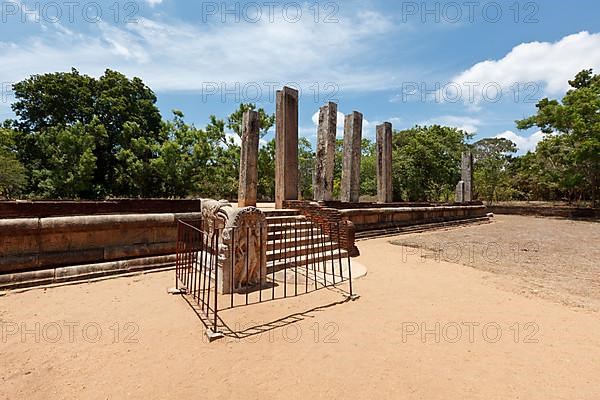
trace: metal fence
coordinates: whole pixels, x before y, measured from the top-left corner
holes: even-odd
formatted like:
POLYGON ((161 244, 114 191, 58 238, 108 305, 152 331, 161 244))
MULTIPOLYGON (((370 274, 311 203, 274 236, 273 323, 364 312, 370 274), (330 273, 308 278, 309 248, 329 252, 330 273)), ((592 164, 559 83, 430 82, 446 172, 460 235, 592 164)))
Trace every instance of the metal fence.
POLYGON ((228 309, 304 295, 326 288, 336 288, 349 298, 354 298, 350 254, 339 245, 341 240, 339 223, 324 224, 305 217, 287 219, 279 223, 263 224, 254 227, 263 238, 263 232, 267 231, 267 242, 251 243, 249 234, 240 235, 240 230, 250 227, 237 227, 226 230, 228 246, 224 246, 224 228, 215 229, 215 224, 208 221, 187 222, 178 221, 176 276, 176 288, 188 298, 188 302, 193 304, 206 327, 210 338, 220 338, 219 327, 226 324, 219 319, 219 312, 228 309), (251 246, 261 246, 258 250, 260 255, 258 275, 261 279, 252 281, 252 267, 257 260, 251 260, 251 246), (223 268, 230 268, 231 286, 225 290, 223 268), (235 279, 239 287, 233 287, 235 279), (229 256, 231 262, 224 262, 229 256))

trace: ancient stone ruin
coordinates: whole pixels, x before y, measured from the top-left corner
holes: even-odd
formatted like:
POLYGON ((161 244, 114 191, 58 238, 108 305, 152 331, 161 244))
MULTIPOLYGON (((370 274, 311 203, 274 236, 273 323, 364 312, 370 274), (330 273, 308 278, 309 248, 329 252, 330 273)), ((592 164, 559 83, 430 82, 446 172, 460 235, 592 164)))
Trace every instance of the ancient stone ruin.
POLYGON ((260 127, 259 114, 255 111, 247 111, 243 114, 242 123, 241 152, 240 157, 240 165, 238 203, 239 207, 257 206, 258 166, 259 135, 260 127))
MULTIPOLYGON (((255 207, 235 208, 226 201, 202 200, 203 231, 207 233, 205 240, 211 240, 216 232, 219 236, 217 286, 218 293, 227 294, 233 293, 247 287, 265 284, 267 269, 266 264, 267 236, 268 230, 264 213, 255 207)), ((210 248, 210 244, 206 243, 206 248, 210 248)), ((201 252, 198 257, 205 256, 201 252)))
POLYGON ((456 197, 455 199, 457 203, 466 203, 470 202, 474 200, 473 195, 473 157, 471 152, 466 152, 462 154, 461 169, 461 181, 457 184, 456 191, 456 197))
POLYGON ((360 171, 362 147, 362 131, 363 115, 359 112, 355 111, 345 117, 344 134, 344 147, 341 192, 341 198, 342 202, 358 202, 360 197, 360 171))
POLYGON ((330 102, 328 104, 320 108, 317 138, 317 144, 314 187, 314 200, 319 201, 329 201, 333 200, 334 169, 336 144, 337 118, 337 104, 330 102))

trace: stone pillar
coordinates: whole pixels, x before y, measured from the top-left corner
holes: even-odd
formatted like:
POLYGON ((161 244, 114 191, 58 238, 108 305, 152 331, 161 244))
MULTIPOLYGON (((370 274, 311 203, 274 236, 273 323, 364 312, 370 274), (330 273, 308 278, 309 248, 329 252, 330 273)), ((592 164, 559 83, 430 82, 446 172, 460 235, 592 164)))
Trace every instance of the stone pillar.
POLYGON ((456 191, 455 202, 458 203, 462 203, 464 202, 465 194, 465 182, 461 180, 457 185, 456 187, 456 191))
POLYGON ((315 201, 329 201, 333 200, 334 169, 335 163, 336 136, 337 122, 337 104, 331 102, 320 108, 319 119, 316 157, 316 161, 313 190, 315 201))
POLYGON ((387 122, 376 127, 377 153, 377 181, 378 203, 391 203, 393 200, 392 175, 392 125, 387 122))
POLYGON ((461 179, 464 183, 464 196, 462 202, 469 202, 473 201, 473 157, 470 151, 462 154, 462 161, 461 165, 462 177, 461 179))
POLYGON ((275 194, 276 208, 281 209, 285 200, 298 200, 298 174, 299 176, 298 164, 298 91, 289 87, 285 87, 281 90, 277 91, 276 102, 276 145, 275 168, 275 194))
POLYGON ((239 189, 238 196, 238 206, 241 208, 255 206, 257 205, 257 196, 258 174, 257 166, 258 162, 259 134, 260 127, 259 114, 255 111, 247 111, 243 113, 242 124, 242 132, 240 162, 239 189))
POLYGON ((341 200, 344 202, 359 202, 360 194, 360 175, 361 153, 362 129, 363 115, 355 111, 345 117, 344 134, 344 147, 341 191, 341 200))

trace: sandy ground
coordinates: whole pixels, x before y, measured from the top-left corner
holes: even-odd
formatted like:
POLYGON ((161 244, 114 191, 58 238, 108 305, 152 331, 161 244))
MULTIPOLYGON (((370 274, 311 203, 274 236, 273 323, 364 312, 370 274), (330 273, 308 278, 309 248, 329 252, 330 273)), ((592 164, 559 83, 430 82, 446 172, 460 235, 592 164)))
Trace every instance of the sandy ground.
POLYGON ((208 345, 203 337, 203 325, 182 297, 166 295, 165 289, 173 285, 173 273, 169 272, 0 296, 2 335, 0 339, 0 399, 162 399, 191 397, 203 399, 278 399, 338 398, 375 399, 600 399, 600 319, 597 313, 581 311, 541 298, 524 296, 489 285, 499 274, 428 258, 389 243, 390 238, 360 242, 360 262, 369 267, 369 275, 355 282, 355 289, 362 297, 354 302, 337 304, 343 299, 338 292, 326 290, 299 298, 235 309, 223 314, 227 324, 243 338, 226 338, 208 345))
POLYGON ((435 231, 423 234, 402 236, 390 242, 412 248, 399 250, 404 253, 419 255, 423 259, 452 262, 495 274, 488 281, 497 287, 507 289, 526 296, 539 296, 575 308, 596 312, 600 311, 600 223, 545 218, 499 215, 494 218, 494 223, 461 229, 453 229, 445 231, 435 231))

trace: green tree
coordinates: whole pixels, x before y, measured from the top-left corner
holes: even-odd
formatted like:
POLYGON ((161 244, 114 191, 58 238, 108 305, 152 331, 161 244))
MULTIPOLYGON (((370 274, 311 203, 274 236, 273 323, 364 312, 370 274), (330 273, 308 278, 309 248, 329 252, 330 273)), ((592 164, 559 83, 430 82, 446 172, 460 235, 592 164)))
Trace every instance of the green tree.
POLYGON ((257 111, 259 115, 260 129, 260 136, 262 139, 275 124, 275 114, 267 114, 263 108, 256 109, 256 105, 252 103, 241 103, 238 109, 229 115, 227 122, 227 128, 231 130, 241 137, 242 133, 242 121, 244 112, 249 111, 257 111))
POLYGON ((507 169, 511 159, 511 154, 516 153, 517 149, 516 144, 509 140, 501 138, 487 138, 476 142, 472 147, 474 159, 474 170, 475 190, 479 198, 486 201, 491 205, 493 201, 499 199, 506 200, 511 197, 509 180, 507 169))
MULTIPOLYGON (((12 106, 17 118, 5 124, 19 131, 16 140, 19 160, 31 171, 28 192, 35 196, 47 196, 51 193, 65 193, 64 189, 48 187, 57 179, 47 175, 49 168, 76 156, 67 154, 55 155, 47 151, 65 151, 71 149, 79 149, 78 145, 66 139, 71 129, 87 130, 91 125, 93 142, 83 141, 92 152, 95 159, 94 175, 92 181, 84 180, 88 187, 77 187, 75 191, 88 197, 121 196, 143 196, 152 194, 156 183, 150 169, 151 161, 156 155, 156 148, 165 138, 161 136, 161 116, 155 104, 157 96, 138 78, 129 79, 121 73, 108 70, 98 79, 83 75, 74 69, 70 72, 35 75, 14 85, 15 101, 12 106), (58 139, 64 140, 61 144, 51 142, 58 139), (47 184, 43 188, 38 185, 43 181, 47 184), (68 132, 61 135, 57 132, 68 132)), ((87 163, 92 158, 86 154, 87 163)))
POLYGON ((464 142, 472 136, 456 128, 435 125, 426 127, 417 126, 411 129, 395 133, 393 140, 393 176, 394 196, 397 200, 401 199, 411 201, 430 201, 449 200, 460 177, 460 163, 461 155, 466 146, 464 142))
POLYGON ((360 174, 361 178, 361 195, 368 196, 377 196, 377 161, 376 142, 367 139, 363 139, 361 145, 362 150, 360 174))
POLYGON ((26 182, 26 171, 22 164, 17 160, 15 156, 4 152, 0 151, 0 198, 11 199, 18 195, 20 193, 26 182))
POLYGON ((151 169, 158 178, 161 195, 167 197, 184 197, 190 195, 202 195, 201 190, 202 182, 209 178, 206 174, 212 158, 214 144, 210 142, 205 131, 198 129, 193 125, 185 124, 183 112, 174 109, 173 114, 173 120, 163 122, 163 134, 167 139, 160 146, 158 150, 158 156, 151 161, 151 169))
POLYGON ((299 183, 299 194, 302 199, 312 200, 313 196, 313 192, 312 188, 314 171, 315 157, 310 141, 304 137, 299 138, 298 158, 299 176, 298 175, 299 183))
MULTIPOLYGON (((562 101, 543 99, 537 104, 538 114, 516 122, 519 129, 526 129, 536 126, 542 129, 543 133, 550 134, 564 135, 567 137, 562 141, 562 145, 569 145, 569 154, 566 158, 571 162, 581 176, 585 177, 585 186, 580 190, 588 192, 593 205, 597 205, 600 168, 600 75, 594 75, 592 69, 582 71, 569 83, 572 88, 567 92, 562 101)), ((563 178, 570 184, 571 179, 578 180, 577 176, 567 176, 563 178)), ((564 173, 573 174, 568 169, 564 173)))
POLYGON ((273 139, 259 148, 258 163, 258 198, 267 201, 273 201, 275 197, 275 139, 273 139))
POLYGON ((10 130, 0 128, 0 198, 11 199, 20 194, 26 183, 26 171, 22 164, 17 159, 15 155, 14 144, 14 132, 10 130))
POLYGON ((44 135, 40 136, 38 144, 46 158, 31 171, 31 182, 36 187, 36 191, 30 195, 37 197, 59 199, 72 199, 87 198, 93 196, 93 182, 96 165, 96 158, 93 152, 95 147, 95 137, 105 135, 104 127, 95 120, 90 124, 86 126, 81 123, 76 123, 72 126, 66 127, 50 127, 46 129, 44 135))

